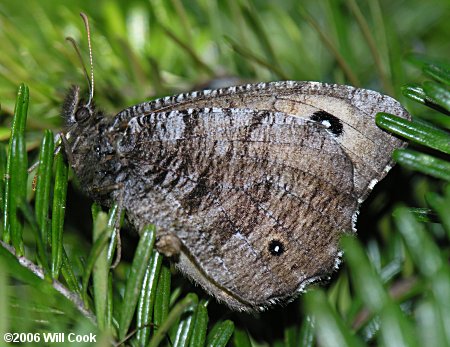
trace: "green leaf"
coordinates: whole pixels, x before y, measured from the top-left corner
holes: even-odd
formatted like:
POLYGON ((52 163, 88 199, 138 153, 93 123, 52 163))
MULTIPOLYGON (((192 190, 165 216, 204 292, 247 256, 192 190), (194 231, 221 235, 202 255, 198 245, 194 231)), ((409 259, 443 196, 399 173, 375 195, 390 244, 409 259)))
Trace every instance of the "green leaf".
POLYGON ((23 255, 24 249, 22 237, 22 231, 23 225, 19 219, 18 210, 18 205, 26 201, 27 183, 27 166, 28 166, 24 135, 29 99, 29 91, 27 86, 21 84, 18 90, 13 120, 11 128, 11 135, 9 143, 8 158, 6 168, 5 190, 3 214, 3 240, 8 243, 11 241, 18 255, 23 255))
POLYGON ((114 260, 114 256, 117 244, 117 233, 120 232, 120 226, 122 225, 124 217, 124 210, 120 207, 118 203, 114 203, 109 212, 108 221, 108 229, 112 229, 113 231, 108 247, 107 256, 108 254, 108 266, 110 267, 114 260))
POLYGON ((148 343, 150 335, 152 320, 152 314, 154 307, 155 299, 158 285, 158 281, 160 273, 163 256, 154 249, 149 265, 146 270, 144 277, 144 283, 139 298, 137 309, 137 316, 136 323, 138 328, 137 339, 140 346, 146 346, 148 343))
POLYGON ((63 260, 63 233, 66 204, 66 199, 68 179, 68 167, 64 158, 63 153, 59 152, 56 156, 55 163, 55 178, 53 198, 52 219, 51 246, 52 244, 52 261, 51 263, 52 277, 56 279, 59 277, 60 268, 61 268, 63 260))
POLYGON ((198 305, 198 299, 197 295, 193 293, 190 293, 186 296, 189 296, 192 302, 192 305, 188 306, 184 311, 180 318, 180 321, 177 328, 173 341, 173 347, 185 347, 189 346, 190 338, 191 338, 195 322, 196 309, 198 305))
POLYGON ((38 260, 40 265, 44 270, 44 276, 50 280, 51 273, 43 240, 42 240, 40 231, 30 206, 25 201, 20 205, 20 209, 25 218, 30 226, 36 241, 38 260))
POLYGON ((338 346, 343 347, 347 346, 352 347, 363 346, 362 342, 346 328, 342 320, 331 307, 323 291, 319 290, 311 290, 304 295, 305 308, 309 315, 315 317, 315 328, 317 337, 320 345, 327 346, 338 346))
POLYGON ((224 321, 220 321, 215 324, 208 335, 207 340, 207 347, 222 347, 226 346, 229 340, 233 333, 234 329, 234 323, 230 320, 226 320, 224 321))
POLYGON ((27 154, 25 146, 25 141, 24 137, 20 135, 16 137, 12 136, 12 141, 10 149, 11 151, 11 161, 10 170, 7 174, 10 178, 10 190, 11 202, 9 212, 11 231, 11 241, 19 255, 23 255, 24 249, 22 234, 23 230, 23 225, 19 211, 19 207, 26 199, 27 175, 27 154))
POLYGON ((428 97, 432 100, 432 102, 442 107, 450 113, 450 91, 442 85, 438 83, 431 81, 427 81, 423 83, 423 88, 428 97))
MULTIPOLYGON (((85 305, 88 306, 89 303, 87 294, 88 292, 88 287, 89 279, 91 275, 97 260, 100 255, 106 246, 107 243, 110 236, 107 229, 103 228, 101 233, 95 230, 95 234, 100 234, 96 236, 95 241, 91 249, 88 257, 85 264, 82 279, 82 283, 81 287, 82 293, 82 297, 85 305)), ((100 220, 96 221, 99 223, 107 221, 105 220, 100 220)), ((98 224, 95 228, 99 228, 98 224)))
MULTIPOLYGON (((4 213, 5 203, 4 199, 5 195, 5 185, 6 175, 7 159, 7 155, 5 146, 1 142, 0 144, 0 212, 3 217, 5 217, 4 213)), ((3 222, 0 226, 1 228, 0 233, 4 227, 3 222)))
POLYGON ((39 158, 39 163, 36 184, 35 209, 35 216, 41 233, 41 237, 46 245, 49 241, 50 234, 49 229, 49 220, 50 198, 53 168, 54 144, 54 137, 52 131, 46 130, 43 138, 41 144, 39 158))
POLYGON ((206 338, 208 323, 209 320, 207 308, 207 301, 201 300, 198 304, 195 309, 193 330, 189 345, 191 347, 204 346, 206 338))
POLYGON ((389 346, 409 347, 420 346, 414 330, 412 328, 399 307, 393 304, 385 306, 380 315, 380 337, 379 335, 380 345, 389 346))
POLYGON ((284 329, 284 346, 289 347, 295 347, 297 343, 297 326, 292 325, 294 324, 288 324, 290 325, 286 325, 284 329))
POLYGON ((434 300, 426 300, 425 302, 421 302, 415 310, 415 315, 417 318, 418 326, 420 327, 418 331, 422 347, 423 346, 447 346, 448 342, 445 337, 445 329, 444 322, 440 314, 438 306, 434 300))
MULTIPOLYGON (((414 216, 417 221, 422 222, 438 222, 438 220, 436 214, 431 210, 427 208, 408 208, 408 209, 414 216)), ((393 216, 395 216, 395 212, 394 211, 393 216)))
POLYGON ((423 68, 423 72, 430 77, 437 81, 447 85, 450 85, 450 70, 442 65, 432 64, 425 64, 423 68))
POLYGON ((395 150, 393 154, 394 160, 399 163, 403 166, 443 180, 450 181, 450 163, 444 160, 436 158, 432 156, 415 151, 406 149, 399 150, 395 150))
POLYGON ((235 347, 252 347, 252 344, 249 335, 247 331, 241 328, 235 328, 233 335, 233 343, 235 347))
POLYGON ((163 263, 159 276, 155 300, 153 318, 153 322, 156 330, 158 329, 166 319, 169 312, 169 304, 171 293, 170 289, 171 283, 171 276, 170 269, 168 265, 163 263))
MULTIPOLYGON (((92 276, 93 278, 93 290, 96 316, 98 325, 101 330, 105 330, 108 324, 105 320, 107 315, 106 314, 108 304, 107 300, 108 296, 104 294, 108 292, 109 279, 108 281, 109 273, 109 266, 107 256, 106 241, 95 259, 92 276)), ((107 221, 108 217, 106 213, 95 211, 96 207, 93 207, 93 218, 94 222, 93 229, 93 239, 94 245, 97 240, 103 240, 110 237, 113 231, 107 227, 107 221)))
POLYGON ((426 98, 426 94, 421 86, 416 84, 412 84, 404 86, 401 88, 403 95, 419 103, 424 104, 427 102, 426 98))
POLYGON ((148 347, 155 347, 159 346, 161 342, 167 334, 169 330, 173 325, 177 321, 178 321, 180 317, 186 309, 194 304, 192 297, 187 296, 175 305, 169 313, 167 317, 161 325, 157 327, 155 334, 150 341, 148 347))
POLYGON ((302 323, 300 327, 299 337, 298 341, 302 347, 310 347, 314 346, 315 339, 314 338, 314 318, 309 315, 305 315, 302 323))
POLYGON ((0 306, 2 309, 2 313, 0 316, 0 336, 4 336, 10 329, 10 322, 11 318, 10 317, 9 307, 10 288, 9 277, 7 273, 5 265, 2 259, 0 259, 0 306))
POLYGON ((113 325, 114 302, 113 297, 113 277, 112 275, 108 277, 108 290, 106 294, 107 298, 106 302, 107 304, 106 312, 104 322, 105 320, 107 327, 112 327, 113 325))
POLYGON ((419 223, 409 211, 404 207, 398 207, 395 212, 395 220, 397 227, 402 235, 411 254, 413 260, 420 271, 425 277, 429 277, 436 273, 443 264, 444 262, 438 247, 436 244, 425 230, 423 224, 419 223))
POLYGON ((442 196, 436 193, 432 192, 426 195, 426 199, 430 206, 436 211, 439 216, 443 226, 447 232, 447 236, 450 240, 450 213, 448 213, 450 209, 450 184, 445 189, 445 194, 446 195, 442 196))
MULTIPOLYGON (((413 346, 417 346, 417 341, 414 330, 398 306, 393 301, 384 287, 381 278, 370 263, 368 258, 359 242, 353 236, 344 236, 341 241, 347 261, 351 271, 351 276, 353 285, 358 295, 368 307, 372 313, 378 313, 380 316, 380 333, 379 338, 384 345, 413 346)), ((316 322, 320 325, 319 321, 316 322)))
POLYGON ((413 122, 400 117, 384 113, 378 113, 376 116, 376 121, 377 125, 393 133, 401 136, 407 139, 425 146, 450 154, 450 135, 448 132, 441 130, 430 124, 423 122, 413 122))
POLYGON ((130 270, 126 284, 123 302, 120 309, 119 328, 119 338, 123 340, 130 326, 136 307, 141 289, 143 284, 144 276, 150 260, 156 236, 156 234, 154 226, 146 226, 142 232, 130 270))
POLYGON ((444 108, 437 104, 429 97, 421 86, 416 84, 412 85, 411 84, 401 87, 402 94, 412 100, 432 108, 436 110, 445 114, 450 115, 450 113, 444 108))
POLYGON ((344 237, 341 241, 345 252, 345 256, 352 271, 352 277, 354 280, 354 287, 358 294, 373 312, 379 312, 385 305, 389 305, 391 301, 384 288, 381 280, 373 268, 370 264, 368 259, 361 246, 354 238, 348 237, 344 237))
POLYGON ((81 296, 81 292, 78 281, 76 277, 71 263, 69 259, 65 250, 63 248, 63 263, 62 265, 61 272, 66 282, 69 289, 70 290, 76 293, 81 296))
POLYGON ((18 260, 11 252, 6 249, 2 244, 0 247, 0 262, 5 263, 5 268, 14 278, 19 280, 30 285, 38 288, 42 285, 45 286, 48 284, 39 277, 29 269, 21 265, 18 260))

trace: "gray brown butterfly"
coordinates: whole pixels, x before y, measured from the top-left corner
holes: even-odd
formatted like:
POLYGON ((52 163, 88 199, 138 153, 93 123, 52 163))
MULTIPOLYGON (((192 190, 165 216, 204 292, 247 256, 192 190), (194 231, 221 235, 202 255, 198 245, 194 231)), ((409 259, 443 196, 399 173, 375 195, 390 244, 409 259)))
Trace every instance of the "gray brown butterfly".
POLYGON ((253 84, 182 94, 142 103, 119 112, 115 117, 106 117, 95 109, 90 101, 86 103, 79 99, 79 89, 75 86, 67 96, 64 112, 67 121, 68 157, 82 188, 96 201, 108 206, 115 201, 120 201, 128 218, 138 231, 152 222, 157 229, 159 251, 172 258, 177 268, 215 297, 236 310, 249 311, 262 310, 274 304, 289 302, 310 283, 324 277, 337 267, 340 255, 338 240, 343 233, 352 233, 360 204, 378 181, 384 177, 392 165, 391 154, 394 149, 404 146, 403 142, 378 128, 373 120, 376 112, 386 112, 408 119, 409 115, 396 100, 373 91, 325 83, 289 81, 253 84))

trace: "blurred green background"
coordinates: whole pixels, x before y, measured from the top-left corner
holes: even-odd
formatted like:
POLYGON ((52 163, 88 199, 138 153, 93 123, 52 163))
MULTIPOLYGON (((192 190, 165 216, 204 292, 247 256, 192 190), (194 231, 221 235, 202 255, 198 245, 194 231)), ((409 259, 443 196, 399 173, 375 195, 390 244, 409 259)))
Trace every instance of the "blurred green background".
MULTIPOLYGON (((435 119, 436 113, 403 97, 400 88, 407 83, 421 83, 424 78, 420 68, 424 62, 448 61, 450 50, 450 4, 448 0, 381 0, 359 1, 354 0, 216 1, 153 0, 149 1, 4 1, 0 4, 0 140, 8 140, 17 87, 22 81, 30 87, 30 98, 26 138, 30 164, 37 159, 37 151, 44 129, 60 130, 63 125, 60 110, 65 93, 73 83, 87 90, 87 84, 74 49, 65 39, 69 35, 79 44, 86 66, 88 62, 86 35, 79 13, 85 12, 90 19, 95 75, 95 103, 108 114, 113 115, 125 107, 158 97, 212 86, 276 80, 312 80, 353 85, 376 90, 395 97, 414 115, 426 119, 435 119)), ((440 191, 443 183, 397 167, 375 190, 363 207, 358 225, 359 236, 371 261, 386 278, 386 282, 401 278, 416 278, 415 268, 411 260, 404 256, 403 246, 390 217, 393 206, 399 202, 418 207, 426 206, 424 195, 430 191, 440 191)), ((314 345, 313 333, 305 312, 305 304, 302 298, 292 304, 254 317, 230 312, 227 308, 213 301, 209 302, 210 324, 228 318, 234 321, 237 329, 230 345, 245 346, 238 335, 251 336, 253 345, 300 346, 314 345)), ((7 298, 15 318, 2 323, 12 328, 49 329, 41 320, 47 319, 61 329, 87 329, 76 325, 81 316, 64 299, 42 294, 43 289, 35 290, 12 280, 7 298)), ((348 333, 355 332, 363 340, 371 342, 379 328, 376 317, 366 318, 362 299, 356 295, 350 283, 348 270, 345 264, 325 285, 326 299, 346 323, 348 333)), ((88 201, 74 184, 69 187, 64 242, 76 269, 83 269, 81 257, 85 257, 91 248, 90 233, 92 222, 88 201)), ((123 278, 133 254, 138 237, 131 231, 124 236, 123 261, 116 271, 118 278, 123 278)), ((411 285, 400 296, 403 309, 412 312, 413 300, 421 290, 411 285)), ((173 280, 173 288, 182 294, 194 289, 203 299, 208 297, 177 275, 173 280)), ((430 233, 447 255, 448 245, 441 226, 432 224, 430 233)), ((385 285, 392 289, 405 281, 396 281, 385 285)), ((29 189, 29 200, 33 202, 33 192, 29 189)), ((439 123, 449 128, 448 120, 439 123)))
POLYGON ((0 86, 3 113, 12 113, 17 84, 24 81, 30 86, 32 102, 29 123, 30 129, 60 126, 59 108, 65 92, 72 83, 87 87, 74 51, 64 37, 71 36, 79 43, 87 64, 86 35, 78 13, 84 11, 91 20, 96 82, 96 100, 98 105, 113 114, 130 105, 159 96, 200 88, 212 79, 223 76, 236 77, 243 81, 296 80, 312 80, 357 85, 377 90, 398 98, 400 85, 419 79, 420 72, 407 62, 411 53, 424 54, 433 59, 446 59, 450 50, 449 3, 441 0, 421 1, 357 1, 353 0, 305 1, 128 1, 70 1, 33 1, 19 2, 5 1, 0 4, 1 25, 0 86))

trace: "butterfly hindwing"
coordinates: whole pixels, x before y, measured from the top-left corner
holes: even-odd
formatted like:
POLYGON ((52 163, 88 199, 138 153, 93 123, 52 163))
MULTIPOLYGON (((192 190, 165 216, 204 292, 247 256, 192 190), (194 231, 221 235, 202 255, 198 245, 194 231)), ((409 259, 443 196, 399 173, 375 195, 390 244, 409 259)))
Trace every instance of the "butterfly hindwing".
POLYGON ((307 282, 332 268, 338 253, 338 238, 341 232, 352 228, 352 219, 358 205, 353 183, 353 166, 348 156, 323 126, 310 120, 277 112, 236 109, 205 108, 156 113, 131 118, 120 142, 119 150, 123 159, 132 158, 136 171, 129 170, 127 184, 139 185, 143 193, 140 197, 125 198, 124 203, 131 220, 140 227, 144 220, 157 224, 161 233, 167 232, 177 234, 183 245, 183 251, 177 266, 217 296, 240 309, 254 308, 290 298, 307 282), (237 271, 243 266, 253 268, 252 272, 237 271), (324 230, 329 230, 325 237, 320 235, 324 230), (265 282, 265 291, 258 290, 265 282), (282 280, 288 285, 279 287, 282 280))

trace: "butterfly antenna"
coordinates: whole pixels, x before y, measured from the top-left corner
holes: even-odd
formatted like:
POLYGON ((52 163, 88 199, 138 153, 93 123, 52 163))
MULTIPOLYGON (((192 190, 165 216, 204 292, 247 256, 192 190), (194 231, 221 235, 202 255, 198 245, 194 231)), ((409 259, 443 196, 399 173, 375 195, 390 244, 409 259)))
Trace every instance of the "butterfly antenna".
POLYGON ((92 89, 91 84, 90 78, 85 67, 82 56, 79 49, 77 42, 71 37, 66 37, 66 40, 70 42, 74 49, 77 54, 78 58, 80 62, 84 73, 88 83, 90 91, 92 89))
POLYGON ((93 59, 90 30, 89 23, 87 15, 82 12, 81 11, 80 15, 82 18, 86 28, 88 43, 89 54, 90 72, 90 92, 89 99, 87 105, 88 106, 90 105, 93 99, 94 91, 94 76, 93 59))

